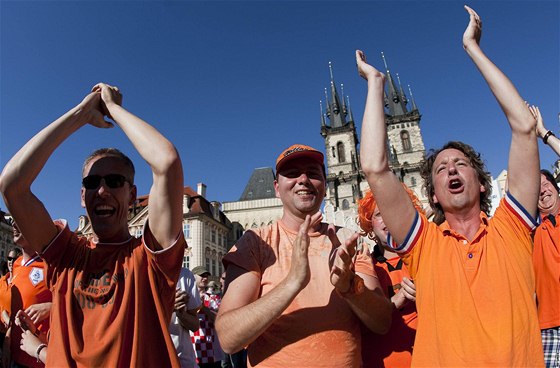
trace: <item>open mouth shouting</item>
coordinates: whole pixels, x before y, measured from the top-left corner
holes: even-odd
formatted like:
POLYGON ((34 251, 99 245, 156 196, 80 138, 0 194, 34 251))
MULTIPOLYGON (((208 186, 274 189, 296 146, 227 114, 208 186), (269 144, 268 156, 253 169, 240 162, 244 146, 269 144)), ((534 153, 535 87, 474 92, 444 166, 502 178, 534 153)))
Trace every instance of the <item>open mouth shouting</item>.
POLYGON ((452 178, 454 179, 450 179, 448 183, 448 188, 451 193, 459 193, 463 191, 464 186, 462 182, 459 178, 452 178))
POLYGON ((100 218, 104 218, 111 217, 116 211, 116 210, 113 206, 107 205, 98 205, 94 208, 94 212, 96 216, 100 218))

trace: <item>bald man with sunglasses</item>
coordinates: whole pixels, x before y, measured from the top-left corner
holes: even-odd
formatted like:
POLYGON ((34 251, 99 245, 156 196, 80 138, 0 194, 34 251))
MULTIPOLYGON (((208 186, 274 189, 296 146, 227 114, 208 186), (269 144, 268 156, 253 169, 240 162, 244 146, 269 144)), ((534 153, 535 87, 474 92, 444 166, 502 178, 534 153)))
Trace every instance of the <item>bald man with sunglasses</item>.
POLYGON ((182 204, 183 176, 181 160, 174 146, 152 126, 121 107, 122 96, 117 88, 101 83, 96 85, 83 101, 35 135, 7 164, 0 178, 0 189, 9 210, 29 244, 27 251, 32 254, 37 252, 48 265, 46 280, 53 293, 53 302, 47 366, 180 366, 168 330, 168 326, 173 309, 176 281, 180 271, 185 242, 182 232, 182 204), (85 208, 93 229, 93 238, 80 237, 70 231, 65 221, 53 221, 43 204, 31 191, 32 184, 55 149, 75 132, 88 124, 98 128, 110 128, 114 125, 104 119, 106 115, 122 130, 151 168, 153 175, 148 216, 141 240, 130 236, 127 220, 128 208, 136 201, 136 187, 134 183, 134 166, 128 157, 116 149, 102 149, 96 151, 86 159, 82 172, 81 204, 85 208))

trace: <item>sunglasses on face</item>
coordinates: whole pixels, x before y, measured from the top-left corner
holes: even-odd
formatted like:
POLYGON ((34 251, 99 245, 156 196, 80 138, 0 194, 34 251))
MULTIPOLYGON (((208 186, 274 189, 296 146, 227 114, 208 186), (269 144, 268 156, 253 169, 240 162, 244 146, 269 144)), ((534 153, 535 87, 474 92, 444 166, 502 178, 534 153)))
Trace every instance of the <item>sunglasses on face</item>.
POLYGON ((114 189, 123 187, 125 182, 129 181, 123 176, 119 174, 109 174, 104 176, 96 175, 88 175, 82 179, 82 184, 84 188, 89 190, 96 189, 100 186, 102 178, 105 182, 105 185, 110 188, 114 189))
POLYGON ((7 261, 10 262, 12 262, 16 260, 16 258, 14 257, 7 257, 7 261))

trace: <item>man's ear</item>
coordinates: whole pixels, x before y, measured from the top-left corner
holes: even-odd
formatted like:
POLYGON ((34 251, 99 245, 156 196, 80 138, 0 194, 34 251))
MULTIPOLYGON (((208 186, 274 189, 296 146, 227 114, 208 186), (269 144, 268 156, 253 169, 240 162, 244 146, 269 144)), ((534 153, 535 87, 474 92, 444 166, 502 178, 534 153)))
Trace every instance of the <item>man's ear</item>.
POLYGON ((82 208, 85 208, 86 207, 85 202, 85 192, 86 190, 82 185, 80 193, 81 200, 81 204, 82 208))
POLYGON ((278 181, 276 180, 274 180, 274 184, 275 194, 276 198, 280 198, 280 196, 278 188, 278 181))

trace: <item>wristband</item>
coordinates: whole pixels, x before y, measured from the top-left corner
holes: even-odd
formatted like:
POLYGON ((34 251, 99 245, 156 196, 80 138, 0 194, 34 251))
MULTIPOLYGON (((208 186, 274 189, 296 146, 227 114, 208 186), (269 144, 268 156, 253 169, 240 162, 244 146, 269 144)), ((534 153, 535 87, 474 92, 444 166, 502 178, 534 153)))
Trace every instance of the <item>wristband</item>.
POLYGON ((545 135, 544 135, 542 139, 544 144, 547 144, 548 139, 551 135, 554 136, 555 136, 553 132, 550 130, 549 129, 545 135))
POLYGON ((47 344, 43 343, 42 343, 37 347, 36 354, 36 358, 38 363, 42 362, 40 358, 40 353, 42 350, 42 349, 47 347, 47 344))

